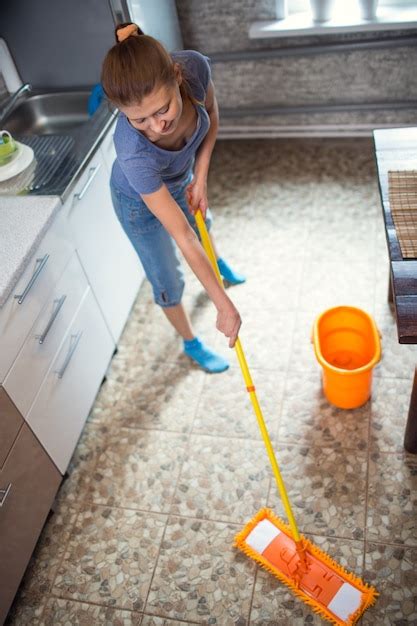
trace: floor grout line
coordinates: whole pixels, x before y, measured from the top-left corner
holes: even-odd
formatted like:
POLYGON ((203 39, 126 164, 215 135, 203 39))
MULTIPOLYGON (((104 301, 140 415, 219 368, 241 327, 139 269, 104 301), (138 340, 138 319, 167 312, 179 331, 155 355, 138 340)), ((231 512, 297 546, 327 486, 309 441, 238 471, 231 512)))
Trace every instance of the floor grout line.
POLYGON ((368 517, 369 489, 370 458, 371 452, 371 428, 372 414, 370 414, 368 422, 368 437, 367 460, 366 470, 365 487, 365 499, 364 522, 364 548, 362 560, 362 571, 365 572, 366 550, 367 531, 368 517))
POLYGON ((203 379, 200 390, 198 400, 197 400, 190 426, 187 443, 185 447, 183 457, 178 472, 174 487, 173 486, 172 495, 169 504, 169 510, 164 528, 156 557, 154 566, 147 593, 143 606, 145 611, 147 605, 152 586, 160 556, 162 547, 165 537, 171 515, 171 510, 175 497, 177 491, 177 487, 182 473, 182 469, 187 457, 190 444, 192 430, 205 384, 205 379, 203 379))

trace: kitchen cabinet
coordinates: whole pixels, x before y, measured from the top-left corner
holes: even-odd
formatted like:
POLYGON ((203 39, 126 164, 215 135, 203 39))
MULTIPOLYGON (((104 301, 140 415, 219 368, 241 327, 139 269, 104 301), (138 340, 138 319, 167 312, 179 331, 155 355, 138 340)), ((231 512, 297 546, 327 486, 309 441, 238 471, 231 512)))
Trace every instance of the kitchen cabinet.
POLYGON ((77 252, 115 343, 117 343, 144 276, 144 271, 134 250, 119 223, 113 209, 109 184, 110 169, 114 152, 111 129, 104 145, 104 152, 100 149, 92 159, 84 175, 64 207, 77 252))
POLYGON ((4 464, 0 469, 0 595, 0 625, 5 618, 43 526, 62 477, 28 426, 24 424, 17 437, 4 464))
POLYGON ((27 415, 44 378, 62 342, 70 324, 89 286, 77 256, 74 252, 63 273, 46 298, 46 303, 29 332, 24 344, 3 383, 4 388, 13 399, 22 415, 27 415))
POLYGON ((63 476, 67 468, 144 276, 142 267, 113 210, 109 185, 110 170, 115 156, 112 128, 85 169, 75 187, 73 193, 59 210, 11 294, 0 311, 0 625, 6 616, 63 476))
POLYGON ((0 361, 0 384, 4 379, 6 375, 23 344, 31 327, 35 321, 56 281, 60 276, 74 249, 73 243, 68 239, 64 220, 59 215, 43 239, 24 272, 4 306, 0 310, 0 336, 1 340, 0 361))
POLYGON ((63 343, 54 360, 44 380, 37 397, 26 419, 60 471, 64 475, 87 416, 108 366, 114 349, 114 344, 90 288, 88 288, 63 343))
POLYGON ((1 430, 0 445, 0 468, 2 467, 7 457, 15 439, 23 423, 23 419, 13 403, 3 388, 0 386, 0 426, 1 430))

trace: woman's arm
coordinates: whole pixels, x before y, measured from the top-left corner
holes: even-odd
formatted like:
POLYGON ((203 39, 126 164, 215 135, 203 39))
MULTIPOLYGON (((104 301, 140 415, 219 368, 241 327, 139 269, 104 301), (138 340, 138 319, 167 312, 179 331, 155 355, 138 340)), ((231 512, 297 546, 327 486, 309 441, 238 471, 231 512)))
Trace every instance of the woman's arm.
POLYGON ((210 162, 212 153, 217 137, 219 122, 219 114, 217 100, 215 94, 214 86, 212 81, 210 81, 206 94, 205 107, 210 119, 210 128, 205 138, 199 148, 196 157, 194 171, 197 179, 207 180, 210 162))
POLYGON ((215 94, 213 82, 210 81, 206 95, 205 106, 210 119, 210 127, 208 132, 197 152, 194 169, 194 180, 187 188, 187 199, 193 213, 200 207, 204 217, 208 206, 207 197, 207 180, 211 157, 216 140, 219 122, 219 117, 217 100, 215 94))
POLYGON ((207 257, 194 231, 189 224, 185 216, 164 184, 159 190, 151 194, 143 194, 142 198, 150 210, 159 220, 176 242, 187 262, 208 293, 217 310, 217 327, 229 340, 229 346, 233 347, 238 335, 241 323, 240 315, 230 299, 218 281, 207 257))

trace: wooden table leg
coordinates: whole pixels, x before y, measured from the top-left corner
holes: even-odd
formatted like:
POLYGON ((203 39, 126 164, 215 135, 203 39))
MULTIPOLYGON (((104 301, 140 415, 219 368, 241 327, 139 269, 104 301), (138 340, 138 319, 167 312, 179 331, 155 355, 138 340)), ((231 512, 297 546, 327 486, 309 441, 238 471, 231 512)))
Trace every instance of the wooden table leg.
POLYGON ((391 272, 389 269, 389 276, 388 295, 388 303, 392 304, 393 302, 393 298, 392 281, 391 272))
POLYGON ((413 386, 410 401, 407 424, 405 432, 404 443, 405 450, 410 453, 417 454, 417 367, 414 374, 413 386))

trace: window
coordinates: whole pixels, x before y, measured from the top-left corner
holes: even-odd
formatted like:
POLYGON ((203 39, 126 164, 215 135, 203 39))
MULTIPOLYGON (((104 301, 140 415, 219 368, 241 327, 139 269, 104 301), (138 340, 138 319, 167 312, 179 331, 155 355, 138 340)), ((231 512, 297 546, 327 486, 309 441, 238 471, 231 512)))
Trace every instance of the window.
MULTIPOLYGON (((359 12, 359 0, 334 0, 333 5, 333 11, 335 15, 341 16, 344 14, 348 15, 353 13, 354 14, 359 12)), ((379 0, 378 7, 403 9, 417 8, 417 0, 379 0)), ((291 15, 298 13, 311 12, 310 5, 310 0, 287 0, 288 14, 291 15)))
POLYGON ((379 0, 375 19, 362 19, 361 14, 359 0, 333 0, 331 20, 323 22, 313 21, 310 0, 282 0, 282 4, 277 0, 277 20, 255 22, 250 26, 249 35, 251 39, 294 36, 323 35, 331 33, 350 33, 374 31, 382 31, 409 28, 417 29, 417 0, 379 0), (288 7, 286 16, 279 14, 279 5, 288 7))

